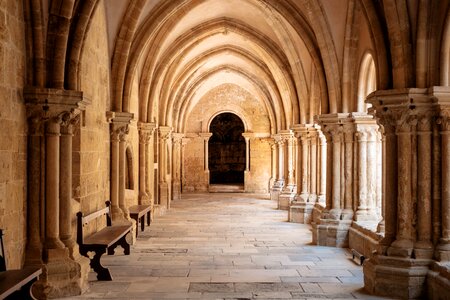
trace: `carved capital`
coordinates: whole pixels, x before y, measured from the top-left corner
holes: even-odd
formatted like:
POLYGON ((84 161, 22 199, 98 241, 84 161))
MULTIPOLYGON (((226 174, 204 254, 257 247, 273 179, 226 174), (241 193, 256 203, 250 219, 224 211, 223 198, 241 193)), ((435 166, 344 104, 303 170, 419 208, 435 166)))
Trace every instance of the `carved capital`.
POLYGON ((181 145, 182 142, 184 137, 184 134, 180 133, 172 133, 172 139, 175 144, 180 145, 181 145))
POLYGON ((172 129, 171 127, 161 126, 158 128, 159 136, 160 140, 168 141, 171 137, 172 129))

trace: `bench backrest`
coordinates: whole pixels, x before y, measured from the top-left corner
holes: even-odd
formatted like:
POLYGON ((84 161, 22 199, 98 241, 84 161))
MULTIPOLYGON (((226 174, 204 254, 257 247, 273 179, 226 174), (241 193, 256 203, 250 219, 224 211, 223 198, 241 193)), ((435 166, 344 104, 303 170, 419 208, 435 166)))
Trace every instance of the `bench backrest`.
POLYGON ((106 215, 106 220, 107 226, 111 226, 112 225, 111 218, 111 214, 110 201, 106 201, 106 207, 98 211, 97 211, 83 217, 83 213, 81 211, 77 213, 77 243, 81 245, 82 243, 83 245, 83 227, 90 222, 104 215, 106 215))
POLYGON ((6 260, 4 251, 3 238, 3 229, 0 229, 0 252, 1 250, 0 257, 0 271, 6 271, 6 260))

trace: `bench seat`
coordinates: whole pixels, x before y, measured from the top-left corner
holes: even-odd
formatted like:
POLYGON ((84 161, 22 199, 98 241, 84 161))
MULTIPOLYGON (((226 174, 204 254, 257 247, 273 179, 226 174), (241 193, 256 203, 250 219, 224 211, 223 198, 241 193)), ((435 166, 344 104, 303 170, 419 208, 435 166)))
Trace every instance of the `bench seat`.
POLYGON ((16 298, 19 299, 33 299, 30 293, 31 286, 42 272, 42 269, 38 267, 26 267, 19 270, 12 270, 4 271, 0 272, 0 299, 4 299, 9 296, 16 292, 21 291, 13 296, 16 298))
POLYGON ((112 246, 132 229, 132 225, 118 225, 120 226, 114 225, 116 226, 108 226, 97 232, 85 238, 84 239, 84 245, 102 246, 107 248, 112 246))
MULTIPOLYGON (((144 231, 145 227, 145 217, 147 220, 147 225, 150 226, 151 218, 151 206, 149 205, 136 205, 129 207, 129 209, 130 217, 135 220, 138 227, 140 223, 141 227, 141 231, 144 231)), ((136 230, 136 238, 138 235, 138 230, 136 230)))

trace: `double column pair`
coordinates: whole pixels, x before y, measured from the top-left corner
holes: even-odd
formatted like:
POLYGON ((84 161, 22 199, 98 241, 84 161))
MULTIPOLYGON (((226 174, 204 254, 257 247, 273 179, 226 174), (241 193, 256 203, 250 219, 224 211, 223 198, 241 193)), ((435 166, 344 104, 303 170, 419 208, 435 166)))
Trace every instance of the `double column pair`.
POLYGON ((375 255, 364 264, 365 288, 374 293, 381 295, 391 292, 390 296, 402 298, 426 298, 426 284, 441 284, 437 282, 433 283, 435 276, 429 276, 431 270, 447 270, 450 259, 450 130, 449 126, 450 108, 450 89, 446 87, 433 87, 426 89, 412 89, 377 91, 368 98, 368 102, 372 103, 380 123, 384 126, 385 136, 386 169, 385 174, 385 236, 381 242, 382 252, 375 255))
POLYGON ((292 127, 295 134, 296 140, 296 177, 297 193, 294 200, 290 203, 289 212, 289 218, 290 222, 302 223, 306 224, 311 222, 312 211, 316 202, 325 202, 326 170, 326 143, 318 125, 308 124, 299 124, 292 127))
POLYGON ((35 295, 41 298, 51 298, 62 294, 69 295, 76 295, 82 293, 87 287, 87 277, 89 270, 89 260, 79 255, 78 248, 73 237, 72 222, 75 218, 75 214, 72 210, 73 203, 72 192, 72 143, 73 129, 79 121, 81 113, 90 102, 83 96, 82 92, 39 88, 29 88, 24 90, 24 96, 27 106, 27 111, 29 123, 28 154, 30 161, 28 168, 28 204, 26 265, 40 265, 44 270, 43 274, 35 285, 34 291, 35 295))
POLYGON ((111 209, 113 218, 115 222, 130 222, 129 212, 125 200, 126 178, 125 172, 127 172, 126 163, 126 157, 127 139, 129 131, 129 127, 130 123, 133 118, 133 114, 125 112, 107 112, 107 118, 110 123, 111 141, 111 209))
POLYGON ((344 113, 336 114, 321 115, 316 118, 326 139, 327 149, 326 162, 327 166, 326 205, 320 216, 320 220, 313 224, 313 241, 319 245, 348 247, 348 232, 353 220, 360 222, 365 222, 365 226, 375 230, 381 217, 381 158, 382 151, 381 133, 374 117, 364 113, 344 113))

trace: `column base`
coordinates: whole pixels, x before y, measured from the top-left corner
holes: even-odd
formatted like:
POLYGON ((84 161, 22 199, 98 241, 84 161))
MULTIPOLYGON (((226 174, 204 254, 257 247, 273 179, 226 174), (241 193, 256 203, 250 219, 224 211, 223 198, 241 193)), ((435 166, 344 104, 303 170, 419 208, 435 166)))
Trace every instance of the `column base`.
POLYGON ((170 209, 169 193, 168 188, 168 184, 164 182, 159 184, 159 190, 160 204, 165 206, 168 209, 170 209))
POLYGON ((88 289, 88 275, 90 270, 89 259, 80 255, 76 260, 69 259, 69 254, 67 249, 49 249, 44 251, 47 257, 46 261, 42 266, 43 272, 38 281, 33 286, 33 295, 38 299, 48 299, 72 296, 80 295, 88 289))
POLYGON ((349 243, 349 239, 348 237, 349 233, 349 229, 353 221, 351 220, 321 219, 319 224, 313 224, 313 231, 312 229, 313 237, 313 243, 320 246, 340 247, 344 248, 348 247, 349 243))
POLYGON ((305 224, 310 224, 311 222, 311 218, 314 205, 313 203, 292 202, 289 208, 289 214, 288 216, 289 222, 305 224))
POLYGON ((173 189, 172 196, 173 200, 180 200, 181 198, 181 184, 179 183, 173 183, 172 185, 173 189))
POLYGON ((395 298, 410 299, 424 299, 426 295, 426 282, 427 274, 429 270, 429 266, 432 261, 427 259, 416 259, 376 255, 365 261, 363 267, 365 288, 369 293, 381 296, 387 296, 395 298))
POLYGON ((427 280, 427 299, 444 299, 442 295, 447 295, 450 290, 450 262, 443 263, 437 262, 433 262, 431 265, 431 269, 428 273, 427 280))
POLYGON ((367 223, 357 222, 353 222, 349 230, 349 248, 355 250, 363 255, 366 259, 371 257, 375 253, 382 254, 384 249, 380 242, 384 236, 374 231, 377 225, 375 222, 371 224, 367 223))
POLYGON ((289 210, 290 206, 292 201, 294 201, 296 193, 293 191, 289 190, 285 190, 279 194, 278 201, 278 209, 281 210, 289 210))

